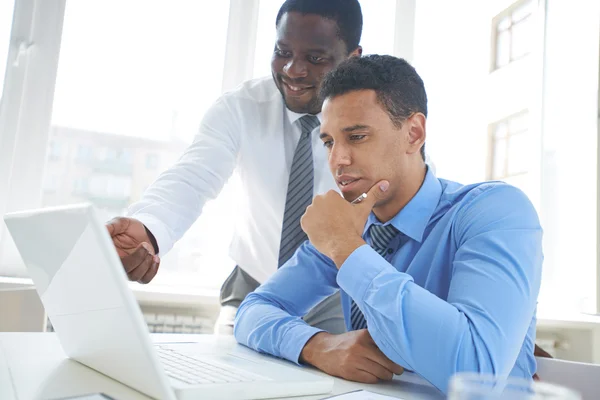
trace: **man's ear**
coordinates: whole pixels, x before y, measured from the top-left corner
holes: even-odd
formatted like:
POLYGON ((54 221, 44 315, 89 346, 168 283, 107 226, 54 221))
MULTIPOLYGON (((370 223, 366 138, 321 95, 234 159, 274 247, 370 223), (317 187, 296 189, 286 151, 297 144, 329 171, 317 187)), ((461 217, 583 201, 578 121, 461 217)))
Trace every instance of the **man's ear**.
POLYGON ((361 57, 362 55, 363 50, 361 46, 358 46, 357 48, 352 51, 349 55, 349 57, 361 57))
POLYGON ((424 114, 419 112, 412 115, 405 123, 409 125, 408 128, 408 135, 409 147, 407 151, 410 155, 416 152, 420 152, 420 149, 425 142, 426 138, 426 118, 424 114))

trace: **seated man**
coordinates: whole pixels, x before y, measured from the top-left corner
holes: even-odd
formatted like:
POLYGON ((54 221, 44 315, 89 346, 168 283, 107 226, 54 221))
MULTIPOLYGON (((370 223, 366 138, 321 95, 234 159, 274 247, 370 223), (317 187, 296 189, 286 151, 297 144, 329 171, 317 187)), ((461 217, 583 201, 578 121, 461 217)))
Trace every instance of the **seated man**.
MULTIPOLYGON (((320 94, 324 100, 321 138, 329 153, 329 165, 345 198, 332 191, 316 197, 302 218, 302 226, 309 239, 281 269, 243 302, 237 314, 234 331, 237 341, 254 349, 293 361, 312 365, 332 375, 362 382, 390 379, 405 368, 414 371, 445 392, 450 378, 455 372, 466 371, 531 378, 537 368, 534 357, 535 313, 542 271, 542 230, 534 207, 520 190, 500 182, 488 182, 466 186, 436 177, 423 160, 426 131, 427 100, 423 82, 413 67, 400 58, 375 55, 347 60, 325 77, 320 94), (309 309, 339 289, 348 333, 333 335, 307 325, 301 318, 309 309), (367 196, 360 203, 352 202, 366 192, 367 196)), ((450 131, 469 121, 467 110, 448 126, 450 131)))

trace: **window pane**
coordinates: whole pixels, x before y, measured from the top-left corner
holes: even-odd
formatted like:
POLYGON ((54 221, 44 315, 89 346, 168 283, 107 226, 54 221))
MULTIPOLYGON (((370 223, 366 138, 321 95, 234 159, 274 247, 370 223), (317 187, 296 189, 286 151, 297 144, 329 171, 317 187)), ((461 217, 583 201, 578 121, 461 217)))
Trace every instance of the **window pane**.
POLYGON ((496 69, 506 65, 510 62, 510 31, 503 31, 505 32, 498 33, 496 37, 496 48, 495 61, 496 69))
POLYGON ((9 48, 11 31, 12 25, 14 2, 13 0, 4 0, 0 2, 0 100, 2 97, 5 74, 5 70, 9 48))
POLYGON ((509 129, 512 134, 523 132, 527 130, 529 126, 529 117, 528 113, 522 113, 510 118, 509 123, 509 129))
POLYGON ((534 20, 531 16, 525 19, 512 26, 512 38, 511 59, 517 59, 527 54, 531 51, 533 40, 533 25, 534 20))
POLYGON ((376 1, 368 0, 359 1, 363 12, 363 29, 361 41, 364 54, 393 54, 394 50, 395 27, 396 5, 396 0, 380 0, 376 1))
MULTIPOLYGON (((148 2, 140 0, 123 2, 115 0, 76 1, 70 0, 66 5, 63 33, 57 78, 43 194, 43 206, 90 201, 98 207, 106 219, 123 214, 128 206, 139 199, 144 191, 160 173, 173 164, 192 140, 204 112, 220 96, 228 21, 229 1, 207 2, 200 1, 168 0, 148 2)), ((230 238, 227 213, 220 213, 221 225, 203 216, 171 252, 163 260, 156 281, 218 288, 231 269, 220 265, 232 263, 227 257, 230 238), (212 233, 210 238, 201 237, 207 231, 212 233)), ((218 201, 232 203, 232 192, 228 188, 218 201)), ((213 204, 205 206, 205 214, 217 213, 213 204)))
POLYGON ((505 164, 506 166, 506 139, 499 139, 494 141, 493 148, 493 153, 492 158, 493 162, 492 171, 492 179, 503 179, 506 175, 505 164))
POLYGON ((513 24, 515 24, 531 15, 534 10, 535 4, 533 0, 526 0, 520 4, 512 11, 511 15, 513 24))
MULTIPOLYGON (((395 14, 396 6, 396 0, 362 0, 360 2, 363 14, 363 29, 361 43, 366 54, 392 54, 394 49, 395 14)), ((270 62, 273 51, 276 34, 275 22, 278 11, 283 2, 282 0, 260 0, 258 22, 257 40, 253 77, 267 76, 271 74, 270 62)))
POLYGON ((531 148, 528 142, 529 136, 526 132, 516 135, 510 136, 508 144, 508 175, 517 175, 528 171, 531 148))

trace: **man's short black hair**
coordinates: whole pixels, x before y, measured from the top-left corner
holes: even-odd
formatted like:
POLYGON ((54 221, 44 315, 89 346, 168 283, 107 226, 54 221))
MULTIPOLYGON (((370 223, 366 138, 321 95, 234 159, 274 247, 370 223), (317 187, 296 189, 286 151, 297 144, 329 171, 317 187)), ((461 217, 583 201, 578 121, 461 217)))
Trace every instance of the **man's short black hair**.
MULTIPOLYGON (((427 97, 423 81, 414 68, 406 60, 386 55, 370 55, 362 57, 351 57, 341 63, 326 75, 321 86, 320 95, 323 100, 359 90, 375 90, 378 101, 385 109, 395 125, 401 127, 403 122, 414 113, 419 112, 427 116, 427 97)), ((424 145, 421 149, 421 156, 425 159, 424 145)))
POLYGON ((358 0, 286 0, 281 7, 276 18, 276 26, 278 26, 283 15, 289 12, 298 12, 304 14, 314 14, 335 21, 338 26, 338 33, 340 38, 346 45, 348 53, 352 52, 359 46, 362 32, 363 22, 362 12, 358 0))

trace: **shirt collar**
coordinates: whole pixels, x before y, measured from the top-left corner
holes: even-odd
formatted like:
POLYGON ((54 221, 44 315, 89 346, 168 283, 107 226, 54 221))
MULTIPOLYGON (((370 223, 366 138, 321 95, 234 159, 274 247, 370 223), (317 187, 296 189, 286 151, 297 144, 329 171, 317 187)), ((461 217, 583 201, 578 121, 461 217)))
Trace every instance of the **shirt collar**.
MULTIPOLYGON (((442 192, 441 184, 429 167, 421 187, 416 194, 403 209, 384 225, 391 224, 402 233, 414 240, 421 242, 425 229, 430 221, 437 206, 442 192)), ((375 215, 371 212, 367 221, 363 234, 365 234, 372 224, 380 224, 375 215)))
MULTIPOLYGON (((305 114, 297 113, 292 111, 288 108, 287 108, 284 103, 284 107, 286 112, 287 117, 291 124, 293 124, 299 119, 304 116, 309 114, 303 113, 305 114)), ((319 120, 320 124, 322 121, 322 115, 323 114, 319 113, 315 115, 319 120)))

